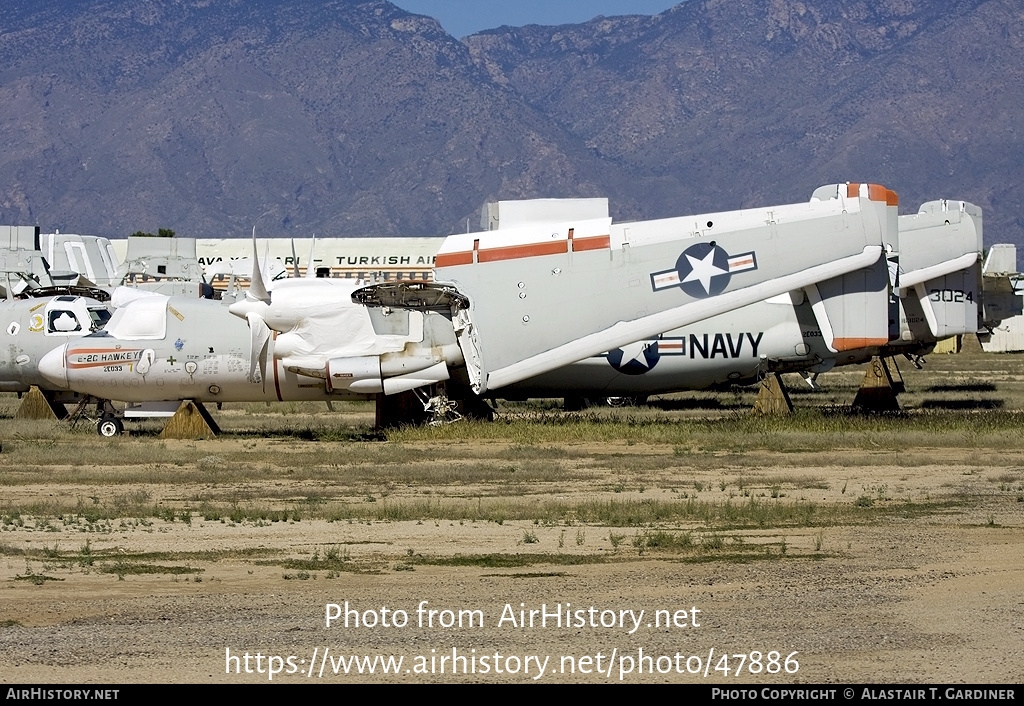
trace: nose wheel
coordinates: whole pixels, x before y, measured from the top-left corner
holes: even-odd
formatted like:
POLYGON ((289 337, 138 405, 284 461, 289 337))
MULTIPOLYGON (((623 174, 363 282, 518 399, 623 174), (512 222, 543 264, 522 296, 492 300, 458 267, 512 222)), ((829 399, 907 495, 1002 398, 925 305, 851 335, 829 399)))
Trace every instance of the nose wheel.
POLYGON ((124 432, 124 426, 122 420, 116 417, 103 417, 97 424, 97 433, 101 436, 111 438, 120 435, 124 432))

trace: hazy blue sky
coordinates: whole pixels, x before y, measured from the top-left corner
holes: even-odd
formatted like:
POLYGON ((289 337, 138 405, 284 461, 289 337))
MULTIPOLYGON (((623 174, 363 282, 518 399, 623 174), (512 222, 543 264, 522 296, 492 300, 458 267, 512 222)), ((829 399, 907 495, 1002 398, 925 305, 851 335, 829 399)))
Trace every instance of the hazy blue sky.
POLYGON ((677 4, 681 0, 525 0, 496 2, 492 0, 391 0, 394 4, 410 12, 435 17, 449 33, 458 38, 486 29, 490 29, 505 25, 520 26, 528 24, 552 25, 584 22, 598 15, 657 14, 677 4))

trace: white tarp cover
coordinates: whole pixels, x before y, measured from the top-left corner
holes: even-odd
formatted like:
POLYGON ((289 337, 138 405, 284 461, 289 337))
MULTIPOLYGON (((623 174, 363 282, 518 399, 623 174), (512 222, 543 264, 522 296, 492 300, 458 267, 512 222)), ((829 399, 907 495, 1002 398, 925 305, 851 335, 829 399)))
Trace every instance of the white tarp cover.
POLYGON ((144 297, 158 297, 162 298, 166 301, 167 295, 162 294, 148 290, 135 287, 122 286, 114 289, 111 295, 110 305, 114 308, 120 308, 125 306, 131 302, 144 297))
POLYGON ((105 328, 106 332, 116 338, 124 340, 162 340, 166 334, 166 324, 168 297, 163 295, 154 295, 139 298, 126 304, 115 311, 105 328))
MULTIPOLYGON (((275 348, 287 352, 284 358, 285 365, 298 364, 299 359, 306 361, 312 356, 328 358, 370 356, 402 350, 408 342, 423 340, 422 314, 410 311, 409 335, 376 334, 366 308, 353 302, 351 296, 355 288, 352 284, 337 280, 284 280, 274 289, 273 302, 266 316, 267 324, 280 331, 275 348)), ((407 313, 395 311, 395 315, 403 315, 407 313)))

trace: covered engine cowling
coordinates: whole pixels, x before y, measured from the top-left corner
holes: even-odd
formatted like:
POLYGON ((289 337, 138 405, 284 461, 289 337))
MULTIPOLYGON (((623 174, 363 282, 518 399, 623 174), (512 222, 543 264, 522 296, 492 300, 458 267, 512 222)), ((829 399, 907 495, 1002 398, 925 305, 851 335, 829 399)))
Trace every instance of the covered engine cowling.
POLYGON ((361 394, 376 394, 384 391, 379 357, 375 356, 335 358, 329 360, 327 364, 327 388, 328 392, 342 391, 346 390, 361 394))
POLYGON ((395 394, 450 379, 447 364, 428 358, 390 358, 385 364, 389 374, 387 378, 383 377, 381 358, 374 356, 329 359, 327 366, 327 386, 328 392, 345 390, 361 394, 395 394))

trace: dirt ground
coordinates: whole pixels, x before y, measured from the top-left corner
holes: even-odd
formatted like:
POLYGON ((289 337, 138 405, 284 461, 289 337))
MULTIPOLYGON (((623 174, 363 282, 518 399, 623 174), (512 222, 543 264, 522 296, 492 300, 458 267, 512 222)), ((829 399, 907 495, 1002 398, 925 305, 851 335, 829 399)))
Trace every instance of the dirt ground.
MULTIPOLYGON (((346 523, 312 519, 255 526, 197 519, 188 524, 158 520, 83 539, 80 528, 4 532, 5 543, 30 551, 66 547, 71 554, 87 540, 97 556, 193 552, 187 567, 203 573, 114 575, 72 566, 28 569, 22 557, 6 555, 0 568, 0 621, 15 621, 0 630, 0 669, 8 682, 237 682, 270 680, 270 656, 281 657, 273 681, 466 681, 473 682, 564 681, 689 682, 1019 682, 1024 675, 1024 544, 1019 507, 991 492, 991 482, 952 466, 903 469, 880 465, 866 474, 848 477, 849 484, 871 488, 905 476, 899 491, 938 499, 953 491, 989 495, 973 505, 906 519, 895 517, 869 526, 801 528, 783 532, 788 554, 742 561, 727 557, 695 562, 640 552, 627 542, 613 548, 607 538, 617 528, 537 526, 529 522, 379 521, 346 523), (258 561, 259 550, 305 555, 338 544, 366 563, 384 565, 381 573, 315 572, 310 576, 258 561), (524 567, 402 565, 407 553, 432 552, 447 555, 605 555, 607 563, 545 563, 542 557, 524 567), (310 664, 325 651, 332 657, 401 655, 408 670, 419 657, 428 674, 334 674, 331 664, 309 676, 310 664), (724 675, 756 650, 767 668, 771 651, 799 663, 792 673, 724 675), (477 665, 477 673, 451 675, 452 662, 439 662, 455 655, 519 657, 523 663, 477 665), (531 609, 563 614, 570 609, 586 611, 569 619, 528 620, 531 609), (325 626, 328 603, 356 611, 325 626), (666 658, 637 675, 635 663, 642 655, 666 658), (480 612, 459 629, 455 615, 466 610, 480 612), (542 677, 529 655, 551 658, 542 677), (59 579, 34 582, 16 578, 33 572, 59 579), (644 612, 639 628, 628 613, 622 627, 620 611, 644 612), (250 665, 227 657, 250 654, 250 665), (520 624, 520 610, 527 610, 527 626, 520 624), (230 554, 255 550, 249 559, 230 554), (528 532, 537 542, 523 544, 528 532)), ((746 542, 777 541, 779 530, 744 532, 746 542)), ((839 490, 806 490, 825 500, 839 490)), ((47 493, 40 487, 18 489, 23 493, 47 493)), ((588 495, 586 486, 562 491, 588 495)))
MULTIPOLYGON (((13 683, 455 682, 460 683, 578 682, 779 684, 784 683, 1020 683, 1024 678, 1024 474, 1018 446, 989 451, 966 441, 897 453, 865 442, 819 451, 761 449, 755 456, 718 452, 694 460, 677 446, 590 439, 557 445, 553 475, 518 488, 486 480, 394 482, 385 495, 340 479, 292 480, 273 463, 287 448, 303 454, 316 442, 246 437, 182 443, 201 468, 213 454, 230 464, 234 451, 250 453, 251 477, 212 480, 185 472, 181 482, 100 481, 104 472, 51 463, 52 483, 18 475, 32 444, 18 434, 7 434, 1 454, 5 516, 0 545, 0 682, 13 683), (130 514, 128 521, 85 521, 84 514, 14 519, 11 510, 82 497, 101 505, 116 494, 145 491, 146 503, 167 508, 197 499, 311 497, 339 499, 360 508, 436 502, 525 503, 566 505, 702 501, 743 503, 750 488, 759 503, 843 508, 836 518, 754 525, 671 521, 641 524, 529 520, 528 516, 447 518, 424 510, 423 517, 278 518, 173 516, 130 514), (654 530, 689 534, 700 550, 655 547, 654 530), (875 513, 870 520, 855 519, 858 504, 875 513)), ((543 444, 524 446, 504 441, 469 440, 462 442, 405 441, 402 449, 443 469, 465 459, 497 459, 495 469, 528 447, 517 472, 544 467, 543 444)), ((159 442, 145 436, 111 447, 114 453, 146 452, 159 442)), ((60 453, 104 441, 82 434, 63 438, 60 453)), ((364 453, 340 441, 329 453, 364 453)), ((173 458, 180 448, 170 444, 159 451, 173 458)))

